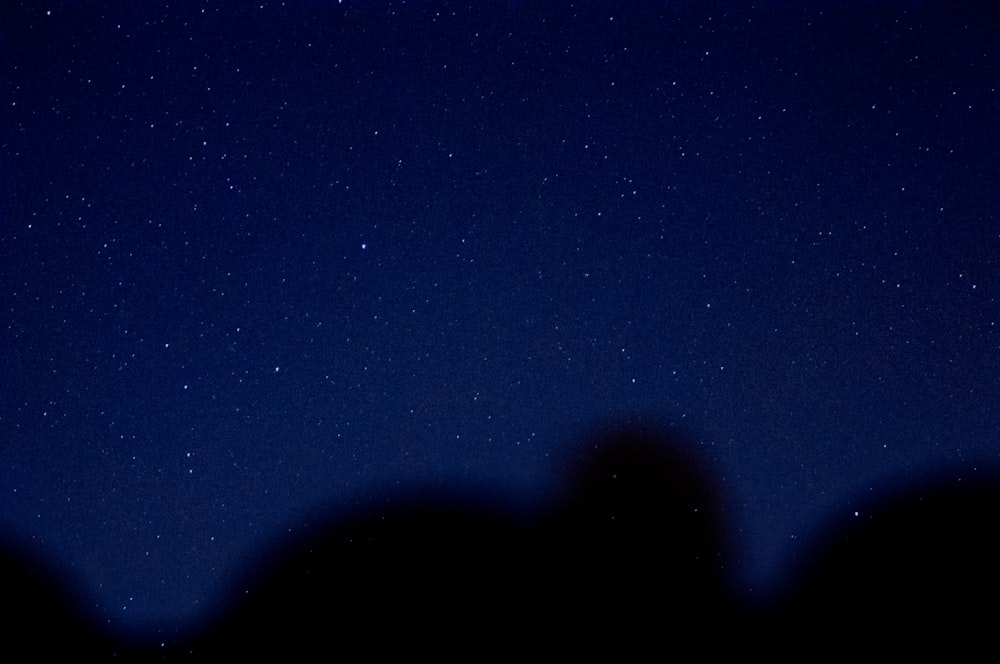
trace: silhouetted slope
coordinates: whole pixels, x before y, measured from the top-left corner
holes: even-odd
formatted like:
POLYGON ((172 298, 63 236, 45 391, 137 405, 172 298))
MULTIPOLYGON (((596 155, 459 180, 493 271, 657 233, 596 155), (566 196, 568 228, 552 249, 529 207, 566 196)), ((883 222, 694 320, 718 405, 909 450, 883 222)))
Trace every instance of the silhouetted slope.
POLYGON ((515 650, 578 652, 607 647, 621 648, 668 639, 690 640, 693 627, 718 624, 724 604, 718 572, 719 552, 712 500, 704 490, 703 479, 690 462, 673 457, 669 443, 632 432, 619 432, 593 442, 598 452, 584 462, 569 491, 552 511, 526 522, 456 498, 418 496, 399 508, 380 509, 302 541, 272 562, 237 611, 195 648, 203 654, 317 653, 332 648, 362 649, 367 653, 421 652, 472 656, 515 650))
POLYGON ((846 649, 861 645, 891 654, 926 654, 940 647, 953 657, 961 652, 976 652, 981 646, 993 649, 996 630, 1000 620, 1000 475, 986 473, 975 480, 910 488, 904 496, 893 496, 865 507, 849 524, 826 531, 824 539, 814 544, 814 552, 801 579, 796 582, 775 618, 777 624, 800 637, 846 649))
POLYGON ((6 661, 65 661, 70 657, 112 652, 115 644, 98 630, 96 625, 86 619, 78 601, 73 601, 71 589, 75 587, 68 577, 54 566, 39 563, 38 552, 9 541, 1 541, 0 546, 0 590, 3 600, 2 625, 0 632, 6 661))
POLYGON ((107 638, 82 618, 67 598, 65 580, 29 564, 16 547, 5 547, 0 558, 7 609, 3 636, 12 658, 202 659, 208 661, 238 658, 291 661, 341 656, 425 655, 458 659, 500 656, 762 654, 778 660, 837 654, 919 655, 931 652, 972 653, 991 645, 999 616, 1000 480, 982 474, 977 481, 927 487, 869 505, 859 517, 824 532, 790 582, 790 592, 770 608, 751 611, 726 586, 728 547, 719 524, 720 502, 697 462, 681 452, 692 448, 673 437, 641 428, 607 429, 591 436, 553 506, 534 515, 512 514, 466 493, 427 492, 373 505, 289 541, 248 570, 226 610, 198 633, 146 648, 107 638))

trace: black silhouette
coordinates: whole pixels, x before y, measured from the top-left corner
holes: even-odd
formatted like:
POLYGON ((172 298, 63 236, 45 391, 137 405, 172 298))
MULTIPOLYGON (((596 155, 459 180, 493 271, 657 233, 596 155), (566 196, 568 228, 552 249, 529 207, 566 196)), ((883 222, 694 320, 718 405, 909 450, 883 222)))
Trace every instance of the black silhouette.
POLYGON ((541 514, 512 514, 466 494, 416 493, 409 501, 384 504, 303 535, 263 561, 234 592, 235 599, 216 621, 166 648, 115 642, 87 623, 61 599, 58 581, 19 560, 9 547, 2 564, 9 613, 4 627, 11 652, 32 655, 211 660, 245 657, 294 661, 340 653, 356 656, 413 655, 469 659, 496 656, 647 656, 653 653, 766 654, 781 659, 836 652, 922 653, 932 646, 972 651, 989 641, 998 617, 1000 486, 993 475, 947 487, 928 487, 868 506, 865 518, 831 530, 795 575, 787 595, 770 606, 750 606, 728 586, 725 565, 731 554, 721 525, 719 500, 702 468, 677 435, 631 425, 593 435, 558 500, 541 514))

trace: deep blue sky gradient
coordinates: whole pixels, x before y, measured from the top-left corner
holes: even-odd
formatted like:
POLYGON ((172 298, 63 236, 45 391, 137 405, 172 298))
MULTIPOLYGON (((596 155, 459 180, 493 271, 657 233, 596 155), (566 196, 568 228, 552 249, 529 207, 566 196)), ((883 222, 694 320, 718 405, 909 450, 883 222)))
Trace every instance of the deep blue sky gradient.
POLYGON ((721 493, 734 550, 727 563, 743 591, 767 591, 825 521, 853 514, 867 497, 934 475, 959 480, 1000 462, 1000 195, 1000 23, 988 3, 546 3, 259 3, 56 3, 17 3, 3 11, 0 226, 0 523, 6 536, 72 576, 86 611, 118 628, 166 633, 212 610, 246 561, 317 519, 418 486, 464 487, 529 510, 542 504, 593 425, 644 418, 686 432, 721 493))

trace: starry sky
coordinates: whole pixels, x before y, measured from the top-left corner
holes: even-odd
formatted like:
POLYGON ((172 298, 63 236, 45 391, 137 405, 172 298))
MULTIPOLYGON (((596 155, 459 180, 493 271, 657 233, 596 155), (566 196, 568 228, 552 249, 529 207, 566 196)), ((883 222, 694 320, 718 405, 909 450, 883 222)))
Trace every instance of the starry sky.
POLYGON ((247 560, 311 523, 418 486, 471 490, 521 511, 542 505, 593 426, 640 419, 683 431, 721 494, 736 586, 749 592, 771 588, 824 522, 862 511, 867 496, 935 476, 964 478, 1000 464, 1000 90, 1000 19, 987 3, 711 2, 639 3, 223 2, 4 2, 0 127, 0 525, 4 538, 65 573, 85 610, 116 629, 164 633, 209 613, 247 560))

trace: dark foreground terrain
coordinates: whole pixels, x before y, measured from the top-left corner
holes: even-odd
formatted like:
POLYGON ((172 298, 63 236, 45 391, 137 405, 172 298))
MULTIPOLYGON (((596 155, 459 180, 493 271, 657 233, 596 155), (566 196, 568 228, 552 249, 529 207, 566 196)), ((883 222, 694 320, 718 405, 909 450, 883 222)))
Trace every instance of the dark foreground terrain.
POLYGON ((829 528, 800 569, 789 571, 788 592, 768 604, 750 605, 728 587, 726 562, 730 554, 717 497, 699 464, 677 452, 684 447, 670 435, 637 428, 602 433, 590 441, 561 499, 544 514, 512 515, 464 495, 418 494, 393 508, 382 504, 314 530, 267 557, 244 579, 236 598, 215 622, 169 646, 125 642, 99 632, 73 611, 63 592, 66 584, 38 571, 18 550, 8 546, 0 560, 6 608, 3 629, 8 661, 45 657, 134 660, 200 658, 208 661, 252 657, 261 661, 421 655, 469 660, 499 656, 738 654, 759 653, 786 659, 832 653, 904 654, 940 648, 955 654, 991 647, 998 623, 1000 486, 996 478, 919 487, 869 506, 870 517, 829 528))

